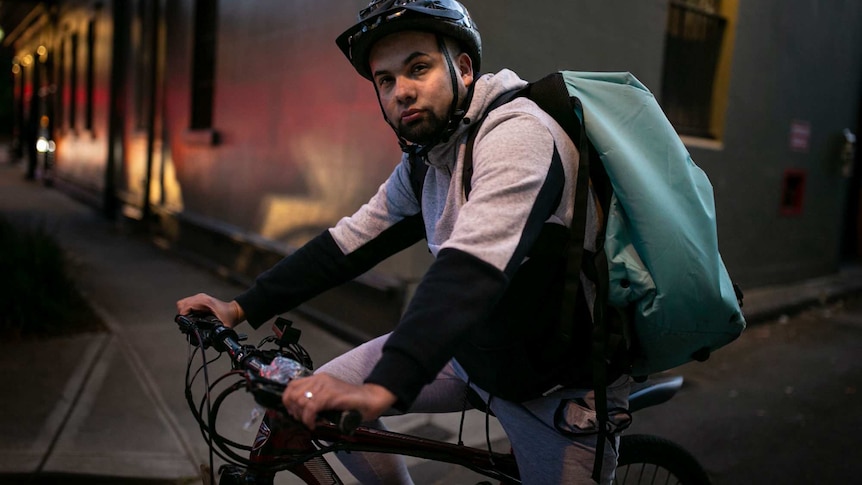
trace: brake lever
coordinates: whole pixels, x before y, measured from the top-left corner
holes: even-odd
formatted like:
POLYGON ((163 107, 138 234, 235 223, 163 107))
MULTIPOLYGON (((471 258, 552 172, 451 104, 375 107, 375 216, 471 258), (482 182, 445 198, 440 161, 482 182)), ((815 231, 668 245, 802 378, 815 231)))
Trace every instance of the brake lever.
POLYGON ((187 336, 187 341, 192 345, 206 349, 213 345, 212 337, 213 337, 212 331, 218 326, 222 324, 220 320, 212 314, 199 312, 190 312, 185 315, 175 315, 175 321, 179 326, 181 332, 187 336))

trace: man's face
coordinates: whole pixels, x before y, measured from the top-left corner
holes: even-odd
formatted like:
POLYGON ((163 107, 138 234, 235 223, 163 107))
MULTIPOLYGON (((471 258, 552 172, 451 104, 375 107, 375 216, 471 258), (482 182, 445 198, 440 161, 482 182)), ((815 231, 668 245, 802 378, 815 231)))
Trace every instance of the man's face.
MULTIPOLYGON (((435 35, 423 32, 406 31, 388 35, 373 45, 369 59, 370 67, 385 115, 395 126, 401 136, 410 142, 422 145, 433 141, 433 136, 444 129, 453 97, 451 80, 447 62, 439 46, 435 35)), ((458 79, 457 84, 459 102, 464 98, 467 88, 473 80, 472 62, 467 54, 462 53, 452 57, 458 79)))

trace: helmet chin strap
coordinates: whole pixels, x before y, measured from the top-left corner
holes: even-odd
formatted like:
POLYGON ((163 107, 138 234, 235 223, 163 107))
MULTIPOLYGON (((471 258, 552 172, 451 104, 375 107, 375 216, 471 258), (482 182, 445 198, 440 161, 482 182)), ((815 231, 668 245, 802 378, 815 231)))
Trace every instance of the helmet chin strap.
POLYGON ((388 117, 382 104, 380 97, 379 89, 376 82, 372 81, 373 87, 374 85, 375 92, 381 112, 385 121, 395 133, 398 140, 399 145, 403 153, 410 153, 412 145, 400 134, 397 128, 388 117))
POLYGON ((458 109, 458 75, 442 35, 436 35, 439 48, 447 63, 450 76, 452 92, 452 100, 448 113, 446 126, 432 138, 431 142, 421 145, 411 143, 402 136, 397 128, 387 115, 380 99, 380 94, 377 84, 373 82, 375 93, 385 121, 393 130, 397 136, 399 145, 402 151, 412 156, 417 156, 425 158, 432 148, 441 142, 445 143, 456 130, 459 124, 464 118, 472 100, 475 83, 471 83, 465 97, 462 109, 458 109))

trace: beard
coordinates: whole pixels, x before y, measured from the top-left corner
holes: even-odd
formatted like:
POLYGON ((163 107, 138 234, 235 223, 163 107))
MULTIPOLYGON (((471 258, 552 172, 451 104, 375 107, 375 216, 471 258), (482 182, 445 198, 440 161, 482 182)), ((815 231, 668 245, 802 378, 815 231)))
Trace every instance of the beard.
POLYGON ((397 126, 399 135, 409 142, 419 145, 427 145, 435 142, 437 137, 442 134, 447 124, 442 118, 435 113, 429 111, 425 113, 426 116, 419 120, 409 123, 399 122, 397 126))

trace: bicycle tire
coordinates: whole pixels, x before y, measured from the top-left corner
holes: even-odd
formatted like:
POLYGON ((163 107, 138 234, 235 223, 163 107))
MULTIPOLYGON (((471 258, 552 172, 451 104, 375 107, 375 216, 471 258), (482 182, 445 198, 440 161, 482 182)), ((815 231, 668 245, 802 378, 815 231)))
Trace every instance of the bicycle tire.
POLYGON ((705 470, 693 455, 679 445, 667 439, 652 435, 635 434, 621 436, 620 450, 614 485, 651 484, 710 485, 710 480, 705 470))

